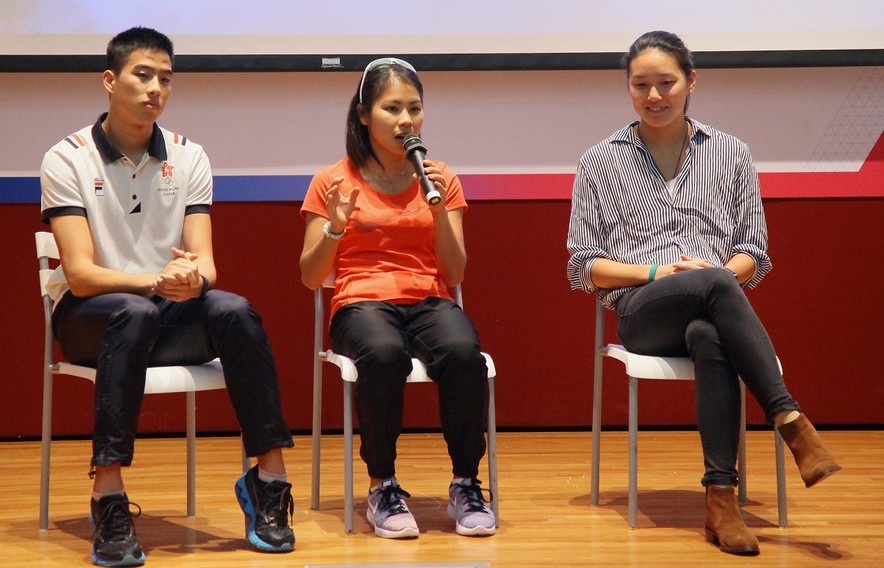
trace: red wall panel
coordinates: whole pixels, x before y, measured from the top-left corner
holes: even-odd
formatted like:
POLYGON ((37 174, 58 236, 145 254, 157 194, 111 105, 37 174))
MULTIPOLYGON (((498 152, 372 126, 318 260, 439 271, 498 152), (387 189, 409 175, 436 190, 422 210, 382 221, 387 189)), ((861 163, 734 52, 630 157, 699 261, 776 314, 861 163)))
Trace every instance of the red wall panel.
MULTIPOLYGON (((765 200, 774 270, 749 297, 767 327, 783 363, 787 385, 811 418, 819 424, 884 424, 882 371, 884 363, 880 327, 884 317, 884 254, 882 250, 884 199, 765 200)), ((594 299, 581 292, 570 292, 565 275, 565 244, 570 202, 558 201, 479 201, 472 203, 465 221, 469 262, 464 289, 466 309, 478 325, 484 349, 493 355, 498 369, 497 398, 499 427, 585 427, 590 423, 594 299)), ((284 408, 292 430, 304 431, 310 428, 312 385, 312 293, 300 283, 298 264, 304 226, 296 203, 217 203, 212 210, 220 287, 246 295, 262 314, 279 366, 284 408)), ((0 405, 0 438, 35 437, 40 433, 42 323, 32 233, 43 229, 37 204, 3 204, 0 211, 4 274, 0 288, 4 396, 0 405)), ((650 385, 642 387, 640 421, 648 425, 694 424, 692 384, 650 385)), ((85 435, 91 431, 91 386, 78 378, 56 378, 54 432, 59 435, 85 435)), ((140 427, 142 432, 181 432, 184 426, 183 394, 146 397, 140 427)), ((198 428, 204 431, 233 431, 237 426, 224 391, 198 395, 198 428)), ((626 384, 620 366, 607 362, 603 423, 610 425, 626 424, 626 384)), ((434 388, 416 385, 407 390, 406 420, 409 427, 438 426, 434 388)), ((341 388, 332 368, 327 368, 323 426, 334 429, 341 426, 341 388)), ((764 420, 756 404, 749 403, 750 423, 764 420)), ((608 318, 608 340, 614 339, 613 320, 608 318)))

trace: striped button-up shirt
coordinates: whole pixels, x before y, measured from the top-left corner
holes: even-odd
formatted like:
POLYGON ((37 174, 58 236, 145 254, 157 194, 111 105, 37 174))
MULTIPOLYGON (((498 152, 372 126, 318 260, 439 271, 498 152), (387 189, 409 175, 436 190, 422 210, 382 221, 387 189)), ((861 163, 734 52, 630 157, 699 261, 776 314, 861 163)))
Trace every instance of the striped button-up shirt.
POLYGON ((745 253, 755 260, 755 272, 746 285, 753 287, 771 270, 771 264, 767 252, 767 230, 756 171, 747 145, 735 137, 690 119, 693 131, 683 167, 676 177, 674 191, 671 195, 648 150, 633 128, 637 123, 629 125, 588 150, 579 162, 573 188, 571 214, 567 245, 570 253, 567 272, 572 289, 597 292, 605 305, 612 309, 623 295, 634 287, 603 289, 595 286, 589 277, 592 264, 598 257, 631 264, 675 263, 684 255, 704 260, 715 266, 722 266, 737 253, 745 253))

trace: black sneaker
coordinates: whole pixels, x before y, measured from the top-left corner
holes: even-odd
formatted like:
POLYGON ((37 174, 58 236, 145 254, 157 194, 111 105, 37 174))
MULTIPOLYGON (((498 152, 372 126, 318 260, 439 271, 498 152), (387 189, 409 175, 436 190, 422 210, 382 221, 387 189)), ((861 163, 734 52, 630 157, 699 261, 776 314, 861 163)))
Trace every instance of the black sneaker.
POLYGON ((91 500, 90 521, 93 531, 92 561, 95 565, 112 567, 123 566, 142 566, 145 561, 145 555, 137 540, 133 518, 141 515, 141 507, 134 503, 130 503, 124 492, 122 495, 115 495, 103 497, 99 501, 91 500), (133 515, 131 507, 137 508, 137 512, 133 515))
POLYGON ((295 535, 288 522, 293 515, 294 507, 291 491, 292 484, 276 481, 265 483, 258 478, 258 466, 254 466, 240 477, 235 484, 235 491, 238 502, 248 521, 246 536, 250 543, 260 550, 271 552, 289 552, 295 549, 295 535))

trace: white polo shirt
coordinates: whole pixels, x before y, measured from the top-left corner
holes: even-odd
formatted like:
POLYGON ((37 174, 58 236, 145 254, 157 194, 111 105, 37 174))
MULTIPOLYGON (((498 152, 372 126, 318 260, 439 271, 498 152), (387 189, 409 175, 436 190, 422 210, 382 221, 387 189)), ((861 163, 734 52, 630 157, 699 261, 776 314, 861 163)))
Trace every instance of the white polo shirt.
MULTIPOLYGON (((180 135, 154 125, 148 152, 137 165, 126 157, 109 141, 101 127, 106 112, 95 123, 63 139, 45 154, 41 168, 41 211, 44 222, 55 216, 78 215, 87 217, 95 250, 95 262, 100 266, 129 273, 159 273, 172 258, 171 247, 181 247, 184 218, 189 213, 208 213, 212 202, 212 177, 210 163, 201 146, 180 135)), ((58 299, 68 288, 60 266, 47 284, 52 299, 58 299)))

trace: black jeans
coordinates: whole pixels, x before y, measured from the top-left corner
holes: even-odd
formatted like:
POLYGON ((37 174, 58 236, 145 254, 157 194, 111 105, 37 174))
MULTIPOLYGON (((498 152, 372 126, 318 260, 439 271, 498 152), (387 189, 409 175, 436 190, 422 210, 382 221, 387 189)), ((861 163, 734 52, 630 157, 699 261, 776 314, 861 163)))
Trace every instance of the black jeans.
POLYGON ((639 354, 661 356, 690 356, 695 366, 696 415, 703 449, 706 472, 702 480, 703 485, 731 485, 737 483, 736 460, 738 447, 740 414, 739 377, 759 403, 770 422, 780 412, 800 409, 787 390, 779 371, 773 346, 762 324, 730 271, 719 268, 708 268, 673 274, 627 293, 617 302, 618 334, 626 349, 639 354))
POLYGON ((143 397, 146 367, 156 366, 200 364, 219 357, 223 366, 227 389, 242 430, 245 450, 251 456, 259 456, 276 447, 291 447, 294 443, 281 411, 277 374, 271 349, 259 316, 243 297, 223 291, 210 289, 204 297, 183 302, 174 302, 155 296, 151 298, 125 293, 112 293, 81 299, 67 291, 53 312, 53 329, 66 359, 72 363, 95 367, 97 371, 94 400, 93 465, 131 464, 139 414, 143 397))
POLYGON ((384 479, 395 475, 396 443, 402 429, 404 388, 413 356, 421 360, 438 386, 440 418, 454 476, 477 477, 480 460, 485 452, 485 426, 487 419, 487 366, 481 353, 478 335, 473 324, 456 303, 434 296, 417 304, 403 305, 374 301, 361 301, 341 307, 332 319, 329 338, 335 351, 354 360, 358 373, 355 400, 361 442, 360 453, 371 477, 384 479))

